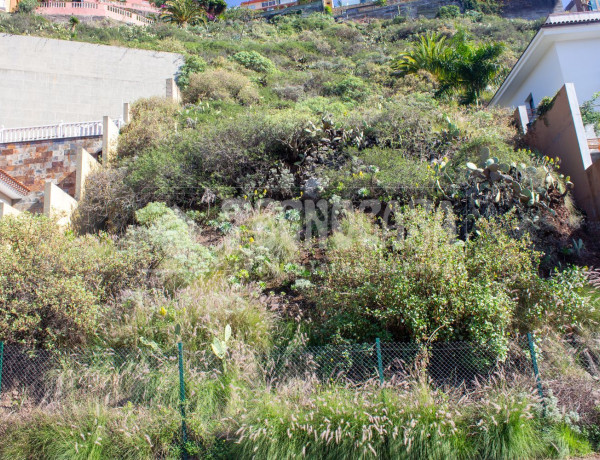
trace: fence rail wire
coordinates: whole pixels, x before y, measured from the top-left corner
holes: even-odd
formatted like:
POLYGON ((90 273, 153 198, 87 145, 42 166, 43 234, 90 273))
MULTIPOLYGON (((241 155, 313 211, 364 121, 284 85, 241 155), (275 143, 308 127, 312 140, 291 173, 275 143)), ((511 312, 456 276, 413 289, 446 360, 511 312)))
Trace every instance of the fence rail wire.
MULTIPOLYGON (((534 372, 527 339, 521 338, 511 341, 506 356, 497 356, 490 347, 469 342, 432 343, 427 346, 416 343, 395 343, 312 346, 293 349, 278 349, 259 359, 239 375, 250 388, 268 388, 299 379, 314 379, 322 383, 360 384, 371 381, 401 382, 411 378, 416 371, 424 372, 434 386, 445 388, 452 387, 467 391, 481 381, 499 372, 528 379, 535 386, 534 372)), ((59 351, 29 350, 13 344, 5 344, 0 370, 0 410, 19 410, 30 405, 49 406, 58 405, 67 398, 81 398, 96 397, 107 405, 118 407, 128 404, 177 407, 180 395, 177 347, 165 350, 151 349, 96 349, 59 351)), ((570 391, 598 389, 600 362, 600 336, 586 338, 570 336, 558 341, 544 337, 536 339, 535 348, 544 388, 554 388, 568 399, 570 391), (565 371, 580 378, 581 386, 578 390, 561 387, 560 380, 565 371)), ((209 351, 196 352, 184 351, 183 359, 187 392, 195 392, 201 382, 218 381, 223 372, 223 363, 209 351)))

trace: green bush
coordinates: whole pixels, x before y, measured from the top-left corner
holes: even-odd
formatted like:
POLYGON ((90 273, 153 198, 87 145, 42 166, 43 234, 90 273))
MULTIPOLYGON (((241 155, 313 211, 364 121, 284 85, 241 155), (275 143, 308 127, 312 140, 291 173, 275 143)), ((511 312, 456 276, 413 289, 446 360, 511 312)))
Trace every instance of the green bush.
POLYGON ((131 121, 121 131, 118 144, 117 153, 119 158, 123 159, 140 155, 144 150, 153 148, 159 144, 167 135, 175 130, 177 123, 175 116, 177 112, 178 108, 177 104, 166 99, 157 98, 142 99, 135 102, 131 108, 131 121))
POLYGON ((193 55, 185 55, 185 61, 184 65, 180 69, 177 78, 177 84, 181 89, 185 89, 189 83, 190 75, 193 74, 202 72, 206 70, 206 61, 202 57, 193 55))
POLYGON ((125 254, 117 250, 110 238, 81 237, 77 238, 57 226, 55 222, 45 217, 24 214, 16 217, 6 217, 0 220, 0 336, 9 343, 13 342, 39 347, 55 347, 80 345, 94 339, 99 333, 97 326, 108 301, 126 287, 141 283, 144 278, 143 270, 147 261, 138 254, 125 254))
POLYGON ((361 78, 353 76, 348 76, 336 82, 329 82, 324 85, 324 91, 325 95, 333 95, 338 96, 345 101, 363 101, 370 93, 370 87, 361 78))
POLYGON ((192 74, 187 87, 183 94, 184 101, 192 103, 197 103, 206 100, 212 100, 228 102, 237 102, 244 105, 250 105, 259 101, 259 95, 257 89, 247 77, 239 73, 222 69, 216 69, 197 74, 192 74))
MULTIPOLYGON (((351 237, 335 234, 331 237, 327 265, 322 276, 315 280, 315 287, 309 295, 317 304, 322 328, 320 340, 331 340, 357 342, 370 341, 379 336, 398 341, 411 340, 418 341, 430 339, 474 341, 501 356, 505 354, 508 336, 518 304, 513 301, 515 288, 521 289, 525 296, 530 285, 538 280, 532 252, 528 248, 526 239, 517 240, 504 236, 486 241, 484 232, 481 240, 475 238, 466 242, 456 240, 452 215, 439 211, 431 213, 419 208, 395 212, 396 225, 401 229, 398 238, 365 222, 366 216, 350 214, 340 232, 356 236, 351 237), (499 259, 492 254, 499 249, 505 256, 499 259)), ((487 222, 490 235, 505 235, 499 230, 494 233, 495 222, 487 222)))
POLYGON ((18 13, 29 14, 34 12, 35 10, 39 5, 39 1, 37 0, 20 0, 17 7, 17 11, 18 13))
POLYGON ((465 10, 474 10, 486 14, 499 14, 502 12, 503 4, 503 0, 460 0, 465 10))
POLYGON ((458 6, 454 5, 446 5, 448 6, 443 6, 438 9, 437 17, 444 19, 453 18, 460 16, 460 9, 458 6))
POLYGON ((145 203, 139 201, 134 191, 127 183, 128 172, 126 168, 115 169, 111 168, 98 168, 90 173, 86 180, 83 196, 73 214, 71 219, 73 228, 80 234, 90 233, 95 234, 101 231, 107 231, 113 234, 121 234, 126 230, 127 226, 135 222, 135 211, 145 203))
MULTIPOLYGON (((255 287, 230 283, 217 273, 209 278, 201 279, 170 297, 158 292, 146 292, 139 290, 125 294, 104 318, 103 325, 112 346, 119 347, 138 347, 145 349, 153 343, 160 349, 169 350, 179 340, 174 325, 179 324, 186 341, 185 348, 191 351, 208 351, 210 344, 215 336, 221 337, 226 325, 230 324, 233 333, 230 345, 237 357, 248 362, 253 360, 250 351, 259 352, 267 351, 273 342, 276 322, 274 317, 259 300, 255 287)), ((234 358, 229 368, 231 372, 235 372, 236 363, 234 358)))
POLYGON ((227 237, 218 253, 219 267, 227 273, 231 273, 231 280, 239 283, 251 281, 273 282, 274 280, 280 282, 287 277, 286 266, 296 262, 299 255, 299 249, 295 233, 297 229, 295 223, 285 219, 284 215, 276 215, 266 212, 254 214, 238 228, 234 229, 232 234, 227 237))
POLYGON ((595 106, 597 106, 600 99, 600 92, 596 92, 593 96, 589 101, 584 102, 581 106, 581 112, 582 118, 584 125, 590 124, 594 125, 595 130, 600 132, 600 111, 595 110, 595 106))
POLYGON ((275 67, 272 61, 259 53, 255 51, 241 51, 232 56, 231 59, 246 68, 260 73, 270 73, 274 71, 275 67))
POLYGON ((128 252, 147 254, 150 261, 150 267, 167 290, 172 291, 187 285, 207 273, 210 260, 212 256, 209 250, 195 241, 192 227, 181 217, 163 203, 151 203, 134 213, 139 226, 130 226, 127 230, 122 243, 128 252))

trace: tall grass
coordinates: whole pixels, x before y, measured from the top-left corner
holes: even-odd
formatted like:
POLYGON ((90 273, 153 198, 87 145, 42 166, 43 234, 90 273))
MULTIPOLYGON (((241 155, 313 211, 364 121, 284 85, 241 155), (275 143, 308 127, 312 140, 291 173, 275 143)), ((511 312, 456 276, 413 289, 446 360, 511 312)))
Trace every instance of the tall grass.
MULTIPOLYGON (((436 390, 422 381, 380 387, 370 382, 359 387, 339 384, 324 385, 305 379, 270 388, 260 385, 250 386, 222 377, 198 382, 190 379, 187 425, 190 442, 186 449, 197 458, 221 458, 283 460, 300 458, 321 459, 398 459, 402 460, 491 459, 501 460, 547 458, 561 458, 590 452, 589 443, 571 426, 542 417, 539 400, 522 386, 509 387, 505 381, 495 381, 473 392, 436 390)), ((27 458, 75 459, 136 458, 177 458, 181 455, 180 415, 174 394, 165 395, 161 405, 152 400, 136 405, 128 403, 115 407, 80 393, 80 400, 66 399, 52 410, 35 410, 28 414, 9 414, 0 420, 0 459, 27 458)))

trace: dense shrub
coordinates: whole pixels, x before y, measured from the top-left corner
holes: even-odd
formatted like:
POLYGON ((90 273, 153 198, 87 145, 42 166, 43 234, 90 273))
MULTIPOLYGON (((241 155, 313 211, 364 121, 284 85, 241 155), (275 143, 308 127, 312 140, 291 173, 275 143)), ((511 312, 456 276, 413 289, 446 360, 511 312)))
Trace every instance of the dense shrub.
POLYGON ((132 189, 127 183, 127 172, 126 168, 115 169, 111 168, 100 168, 91 172, 86 180, 84 194, 77 207, 72 217, 72 224, 74 229, 81 234, 103 231, 120 234, 125 230, 127 226, 135 221, 135 211, 146 203, 140 201, 132 189))
POLYGON ((370 94, 370 87, 361 78, 353 76, 348 76, 338 81, 326 83, 324 87, 324 91, 326 95, 334 95, 339 97, 346 101, 363 101, 370 94))
POLYGON ((460 14, 460 9, 458 6, 454 5, 446 5, 448 6, 443 6, 438 9, 437 17, 444 19, 453 18, 457 18, 460 14))
POLYGON ((191 74, 189 84, 183 94, 184 101, 194 103, 206 100, 229 101, 234 101, 245 105, 249 105, 257 102, 259 98, 258 91, 249 79, 245 76, 236 72, 230 71, 223 69, 217 69, 208 71, 198 74, 191 74))
POLYGON ((146 292, 139 290, 125 292, 103 319, 103 326, 112 346, 145 347, 154 345, 168 351, 179 340, 174 325, 180 325, 188 350, 199 351, 208 351, 210 344, 215 336, 221 336, 227 324, 231 326, 233 333, 230 345, 247 350, 266 351, 272 343, 272 335, 275 330, 275 320, 258 298, 258 293, 254 287, 234 284, 219 276, 214 276, 208 279, 203 279, 169 297, 159 292, 146 292))
POLYGON ((180 69, 177 78, 177 83, 180 88, 185 89, 189 83, 190 75, 193 74, 203 72, 206 68, 206 61, 202 57, 193 55, 187 55, 185 58, 185 63, 180 69))
POLYGON ((145 150, 156 146, 170 133, 176 129, 176 115, 178 108, 176 103, 162 98, 150 98, 148 99, 142 99, 133 104, 131 111, 131 122, 122 129, 118 144, 118 155, 120 159, 131 157, 141 154, 145 150))
POLYGON ((575 305, 581 316, 585 315, 585 300, 574 291, 577 302, 566 292, 561 292, 552 285, 568 286, 557 278, 550 281, 542 280, 538 274, 539 255, 529 249, 527 237, 512 238, 506 231, 502 221, 481 221, 479 235, 464 242, 455 239, 453 216, 439 211, 430 213, 422 209, 395 212, 398 235, 379 230, 365 222, 366 216, 350 214, 339 232, 331 237, 327 265, 321 278, 315 281, 315 288, 309 293, 318 305, 325 340, 350 341, 372 341, 377 335, 396 340, 425 340, 430 339, 467 340, 479 343, 502 355, 506 352, 508 334, 513 327, 531 327, 531 318, 559 316, 558 325, 573 321, 569 316, 575 313, 567 305, 575 305), (504 255, 496 258, 497 250, 504 255), (545 296, 550 296, 553 302, 548 302, 545 296))
POLYGON ((231 59, 246 68, 260 73, 269 73, 274 71, 275 67, 271 60, 263 56, 259 53, 255 51, 241 51, 232 56, 231 59))
POLYGON ((146 261, 138 254, 119 252, 110 238, 104 237, 99 239, 91 236, 76 238, 57 226, 55 222, 45 217, 24 214, 17 217, 7 217, 0 220, 0 336, 7 342, 16 342, 39 347, 73 346, 87 342, 98 334, 97 325, 107 301, 127 286, 137 284, 145 278, 143 271, 146 261))
POLYGON ((296 236, 297 229, 295 223, 288 220, 281 214, 275 215, 269 212, 263 212, 251 216, 238 228, 234 229, 232 234, 228 235, 218 253, 219 261, 219 267, 231 276, 231 280, 239 283, 251 281, 271 282, 276 281, 280 282, 286 278, 286 267, 296 262, 299 255, 299 249, 296 236))
POLYGON ((26 14, 33 13, 35 10, 39 5, 39 4, 38 0, 20 0, 17 7, 17 12, 26 14))
POLYGON ((209 250, 196 242, 193 227, 163 203, 151 203, 136 212, 135 216, 139 226, 130 226, 127 230, 122 243, 128 252, 141 253, 146 253, 150 262, 149 266, 164 287, 171 291, 187 285, 208 272, 208 268, 211 257, 209 250))

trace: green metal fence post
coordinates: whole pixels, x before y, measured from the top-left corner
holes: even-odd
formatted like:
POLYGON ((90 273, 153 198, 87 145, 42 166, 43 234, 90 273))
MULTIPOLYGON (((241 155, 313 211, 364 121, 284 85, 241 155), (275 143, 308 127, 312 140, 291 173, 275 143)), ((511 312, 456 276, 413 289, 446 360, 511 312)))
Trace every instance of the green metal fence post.
POLYGON ((0 394, 1 396, 2 384, 2 378, 3 364, 4 346, 4 342, 2 341, 0 341, 0 394))
POLYGON ((382 360, 381 348, 380 339, 376 337, 376 348, 378 364, 378 369, 380 384, 383 385, 384 381, 383 369, 382 360))
POLYGON ((527 333, 527 337, 529 346, 530 353, 532 361, 532 365, 536 381, 538 392, 543 404, 544 404, 544 397, 541 379, 540 378, 539 371, 537 363, 536 354, 534 345, 532 333, 527 333))
POLYGON ((188 457, 186 448, 187 440, 187 432, 185 418, 186 418, 185 409, 185 384, 184 379, 183 356, 183 352, 182 343, 178 341, 178 351, 179 371, 180 393, 180 408, 182 420, 182 426, 181 424, 182 434, 182 459, 187 460, 188 457))

